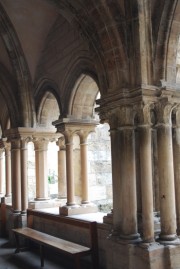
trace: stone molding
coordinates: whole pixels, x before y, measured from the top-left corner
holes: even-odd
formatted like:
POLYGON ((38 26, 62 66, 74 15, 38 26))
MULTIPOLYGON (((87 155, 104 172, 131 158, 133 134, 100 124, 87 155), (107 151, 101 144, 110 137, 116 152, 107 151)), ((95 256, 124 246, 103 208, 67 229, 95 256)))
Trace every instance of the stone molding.
POLYGON ((174 90, 174 89, 170 90, 165 88, 148 85, 142 85, 142 88, 133 89, 129 90, 127 89, 123 89, 120 91, 116 91, 112 93, 107 95, 96 101, 97 105, 100 105, 95 110, 99 113, 100 119, 102 123, 107 122, 112 126, 117 125, 118 118, 118 114, 122 113, 123 107, 131 106, 135 114, 142 109, 145 111, 143 111, 144 117, 140 116, 142 123, 151 123, 150 117, 147 113, 148 109, 156 111, 158 117, 158 121, 163 122, 167 122, 168 118, 168 107, 170 111, 180 104, 180 92, 174 90))
POLYGON ((12 129, 8 129, 5 131, 5 135, 7 138, 7 142, 11 142, 14 140, 18 140, 18 139, 23 141, 28 142, 35 140, 43 139, 47 139, 52 142, 59 138, 60 135, 54 132, 55 131, 51 129, 41 128, 31 128, 20 127, 12 129))

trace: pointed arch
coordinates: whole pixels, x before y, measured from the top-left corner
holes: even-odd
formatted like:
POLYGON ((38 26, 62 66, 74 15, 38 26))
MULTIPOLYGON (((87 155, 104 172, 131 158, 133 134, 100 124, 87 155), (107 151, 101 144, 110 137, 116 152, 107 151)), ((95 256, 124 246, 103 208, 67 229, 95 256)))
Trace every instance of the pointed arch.
POLYGON ((82 76, 86 75, 91 77, 95 82, 97 85, 99 91, 100 91, 102 95, 103 93, 102 85, 99 84, 99 81, 97 75, 95 71, 95 67, 93 63, 89 58, 85 57, 80 57, 73 59, 73 62, 68 66, 71 66, 67 69, 66 74, 62 82, 62 89, 65 94, 62 98, 63 107, 62 108, 62 116, 65 117, 71 113, 70 111, 71 111, 70 107, 72 102, 72 96, 74 96, 75 90, 78 84, 79 78, 81 81, 82 76))
POLYGON ((42 79, 39 83, 36 89, 35 94, 36 105, 37 123, 39 126, 44 127, 55 128, 51 125, 53 121, 57 120, 61 113, 61 104, 58 93, 58 89, 57 85, 54 82, 47 79, 42 79))
POLYGON ((94 107, 95 101, 99 91, 98 86, 94 80, 91 76, 85 74, 81 74, 74 87, 71 98, 69 109, 69 114, 76 118, 83 119, 93 118, 94 107))

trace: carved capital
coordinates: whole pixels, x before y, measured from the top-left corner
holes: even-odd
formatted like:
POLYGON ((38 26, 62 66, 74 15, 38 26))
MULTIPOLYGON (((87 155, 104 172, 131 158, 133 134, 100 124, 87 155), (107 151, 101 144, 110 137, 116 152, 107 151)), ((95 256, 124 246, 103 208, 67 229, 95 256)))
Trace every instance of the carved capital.
POLYGON ((124 105, 126 106, 121 106, 119 112, 118 110, 119 114, 118 116, 119 120, 119 125, 120 127, 127 126, 133 126, 134 124, 134 115, 135 115, 134 111, 133 106, 129 105, 124 105))
POLYGON ((120 127, 124 127, 133 126, 134 124, 134 117, 135 113, 134 112, 133 106, 129 105, 122 105, 122 106, 115 108, 109 111, 106 116, 108 117, 108 121, 110 126, 111 131, 112 130, 116 129, 120 127))
POLYGON ((6 140, 4 143, 6 155, 9 151, 10 153, 11 147, 11 143, 7 142, 6 140))
POLYGON ((155 124, 154 106, 154 103, 145 103, 147 104, 142 104, 136 107, 134 107, 137 114, 136 113, 136 118, 138 126, 140 126, 141 124, 141 126, 145 125, 152 126, 154 124, 155 124))
POLYGON ((172 115, 173 121, 173 127, 180 128, 180 105, 178 105, 174 108, 176 109, 173 109, 173 117, 172 115))
POLYGON ((18 139, 12 139, 11 142, 11 151, 15 150, 19 150, 20 148, 20 139, 16 138, 18 139))
POLYGON ((59 137, 58 142, 57 140, 56 144, 59 148, 61 150, 65 150, 66 149, 65 144, 65 140, 64 136, 60 136, 62 137, 59 137))
POLYGON ((90 133, 95 132, 95 126, 84 126, 81 130, 77 131, 77 135, 78 135, 80 139, 80 143, 83 144, 85 144, 87 142, 87 138, 90 133))
POLYGON ((48 150, 48 146, 49 140, 47 138, 41 137, 37 137, 33 139, 35 150, 36 151, 46 151, 48 150))
POLYGON ((66 146, 68 144, 73 144, 73 136, 74 136, 76 132, 72 130, 68 129, 66 129, 66 131, 65 129, 63 133, 65 138, 65 142, 66 146))
POLYGON ((104 123, 109 123, 110 124, 109 120, 110 120, 112 113, 113 115, 112 111, 99 111, 98 116, 99 114, 100 122, 101 123, 103 124, 104 123))
POLYGON ((170 102, 166 99, 162 98, 164 99, 161 99, 157 104, 156 102, 155 108, 157 116, 157 125, 165 124, 166 125, 171 125, 172 110, 176 107, 176 104, 170 102))

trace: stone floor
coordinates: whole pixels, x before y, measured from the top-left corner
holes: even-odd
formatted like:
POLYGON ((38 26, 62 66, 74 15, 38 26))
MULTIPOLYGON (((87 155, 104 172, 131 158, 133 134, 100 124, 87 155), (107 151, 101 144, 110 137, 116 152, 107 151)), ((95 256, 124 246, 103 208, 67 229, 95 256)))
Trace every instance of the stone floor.
MULTIPOLYGON (((23 252, 16 254, 15 253, 15 248, 10 247, 8 244, 8 240, 3 238, 0 238, 0 269, 37 269, 41 268, 40 263, 39 251, 36 249, 29 251, 23 252)), ((44 269, 74 269, 72 260, 66 257, 59 256, 56 252, 56 254, 49 250, 48 251, 46 250, 45 258, 44 263, 44 269)), ((91 267, 88 261, 84 260, 82 260, 82 269, 91 269, 91 267)))

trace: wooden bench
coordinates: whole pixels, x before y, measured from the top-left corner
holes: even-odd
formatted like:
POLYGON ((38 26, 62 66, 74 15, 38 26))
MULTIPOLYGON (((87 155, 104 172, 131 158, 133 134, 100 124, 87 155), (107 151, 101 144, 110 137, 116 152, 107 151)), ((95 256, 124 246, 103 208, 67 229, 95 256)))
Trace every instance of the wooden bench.
POLYGON ((49 214, 42 213, 32 210, 28 210, 27 214, 27 218, 28 227, 13 229, 12 230, 15 236, 17 248, 15 253, 19 253, 20 251, 24 251, 24 247, 20 247, 20 243, 19 242, 20 236, 24 237, 38 244, 40 248, 40 253, 41 267, 45 266, 44 265, 44 248, 49 247, 55 250, 60 253, 62 253, 71 257, 74 259, 75 269, 81 269, 80 260, 81 257, 87 255, 91 255, 92 261, 93 269, 98 269, 99 267, 98 255, 97 232, 96 222, 89 222, 77 220, 66 217, 62 217, 49 214), (47 220, 51 219, 53 221, 57 221, 65 223, 69 225, 73 225, 84 228, 89 229, 91 245, 90 247, 83 246, 83 245, 72 242, 71 241, 62 239, 37 230, 33 229, 33 216, 39 216, 41 215, 47 220))

